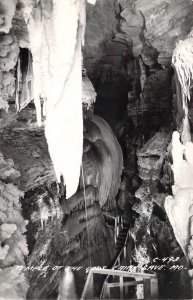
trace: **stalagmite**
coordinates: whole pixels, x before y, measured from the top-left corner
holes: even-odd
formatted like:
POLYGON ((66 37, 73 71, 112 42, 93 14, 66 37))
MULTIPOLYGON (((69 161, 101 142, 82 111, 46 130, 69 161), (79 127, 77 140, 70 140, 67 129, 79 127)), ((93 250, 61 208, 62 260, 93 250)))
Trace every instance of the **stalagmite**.
POLYGON ((79 183, 80 169, 82 159, 83 137, 82 110, 82 77, 81 54, 81 45, 84 41, 85 19, 86 21, 85 10, 86 0, 49 1, 41 0, 36 7, 29 8, 29 3, 23 2, 24 6, 24 16, 28 27, 31 50, 33 58, 33 70, 34 78, 33 80, 34 98, 37 114, 37 120, 39 125, 41 125, 41 104, 40 97, 45 98, 44 105, 44 110, 46 115, 45 128, 45 134, 47 139, 49 150, 55 169, 57 180, 60 181, 62 175, 66 186, 66 197, 68 198, 76 192, 79 183))
POLYGON ((193 251, 191 244, 192 228, 192 212, 191 208, 193 204, 193 144, 191 141, 191 136, 188 118, 188 106, 187 101, 190 100, 190 87, 193 76, 193 32, 191 32, 186 40, 180 41, 173 53, 172 61, 176 71, 181 88, 182 94, 182 100, 184 112, 184 118, 182 128, 181 141, 179 132, 173 132, 172 143, 172 151, 173 163, 172 168, 174 175, 174 184, 172 187, 173 196, 168 196, 165 201, 165 208, 175 233, 176 238, 188 260, 192 263, 193 251))
POLYGON ((79 298, 77 297, 76 293, 76 290, 74 278, 73 272, 69 269, 71 268, 66 268, 64 272, 63 276, 61 279, 60 285, 59 288, 59 292, 57 300, 63 300, 63 299, 67 300, 74 299, 74 300, 79 298))

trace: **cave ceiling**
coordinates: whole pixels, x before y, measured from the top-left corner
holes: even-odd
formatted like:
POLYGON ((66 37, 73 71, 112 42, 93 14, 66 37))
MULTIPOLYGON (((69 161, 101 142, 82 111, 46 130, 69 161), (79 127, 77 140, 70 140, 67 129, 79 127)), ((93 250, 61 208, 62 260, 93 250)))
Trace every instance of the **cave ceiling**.
MULTIPOLYGON (((85 66, 89 69, 98 62, 102 60, 104 64, 107 63, 112 63, 116 64, 119 59, 128 48, 132 46, 133 55, 137 57, 141 55, 145 64, 149 65, 153 64, 157 61, 163 65, 170 65, 172 53, 178 41, 185 38, 191 30, 193 23, 192 13, 193 3, 191 0, 181 1, 183 0, 157 0, 153 1, 145 0, 97 0, 96 5, 87 4, 87 23, 85 39, 84 56, 84 60, 85 66)), ((29 41, 26 24, 22 16, 21 6, 18 2, 16 12, 13 19, 13 27, 19 42, 19 46, 23 48, 29 47, 29 41)))

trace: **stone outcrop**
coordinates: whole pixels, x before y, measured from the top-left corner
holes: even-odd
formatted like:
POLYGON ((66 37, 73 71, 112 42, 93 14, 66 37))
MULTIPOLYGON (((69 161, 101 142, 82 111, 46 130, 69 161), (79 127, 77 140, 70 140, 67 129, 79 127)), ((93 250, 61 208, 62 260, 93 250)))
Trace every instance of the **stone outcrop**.
POLYGON ((118 21, 116 18, 115 11, 114 1, 110 0, 106 0, 105 2, 101 0, 97 0, 95 6, 87 4, 87 23, 85 35, 85 45, 84 51, 85 67, 89 69, 89 68, 103 57, 106 51, 106 44, 113 39, 117 31, 117 27, 118 21))
POLYGON ((28 249, 25 236, 27 220, 26 222, 22 215, 22 211, 20 199, 24 194, 21 190, 18 189, 16 185, 12 184, 12 180, 19 177, 20 173, 15 168, 13 161, 10 159, 4 159, 3 155, 0 154, 1 158, 0 163, 1 168, 0 181, 0 197, 1 201, 0 206, 0 297, 3 299, 10 298, 26 299, 26 296, 28 288, 28 282, 23 270, 18 268, 18 266, 25 267, 25 259, 28 254, 28 249))
POLYGON ((152 137, 143 147, 143 148, 138 151, 138 163, 139 177, 144 181, 157 181, 159 180, 161 176, 160 172, 161 172, 165 157, 167 149, 167 147, 170 141, 171 135, 166 132, 162 131, 163 132, 159 132, 152 137))
POLYGON ((0 133, 1 137, 0 147, 3 154, 6 155, 9 153, 9 157, 13 160, 17 168, 21 174, 21 176, 15 179, 14 183, 18 185, 23 191, 27 191, 36 187, 42 184, 47 183, 48 185, 54 181, 55 177, 52 163, 49 155, 44 133, 42 129, 34 130, 25 130, 21 127, 17 129, 12 127, 13 128, 7 128, 0 133))
POLYGON ((118 34, 118 37, 133 44, 133 53, 136 57, 141 54, 144 61, 147 65, 153 64, 158 59, 158 63, 165 65, 170 64, 173 51, 178 41, 189 33, 193 23, 191 15, 193 6, 191 1, 183 1, 179 0, 177 1, 164 1, 158 0, 150 3, 148 0, 139 0, 135 1, 131 0, 127 1, 123 0, 119 0, 120 10, 121 21, 120 24, 121 33, 118 34))
POLYGON ((142 180, 142 184, 136 192, 135 195, 138 200, 138 202, 133 205, 132 209, 138 213, 139 217, 136 219, 134 227, 132 230, 132 235, 135 241, 136 249, 135 247, 134 258, 138 261, 139 265, 145 263, 150 263, 152 259, 156 253, 156 245, 154 240, 151 235, 150 231, 150 227, 154 204, 154 200, 158 195, 158 183, 160 178, 167 149, 168 143, 170 142, 171 134, 164 130, 159 132, 148 141, 144 145, 137 153, 138 157, 138 164, 139 176, 142 180), (144 262, 142 256, 146 257, 144 262))
POLYGON ((0 36, 0 77, 1 81, 0 88, 1 92, 0 101, 0 106, 1 110, 2 108, 8 111, 9 104, 8 103, 9 100, 12 99, 15 93, 15 84, 14 69, 16 65, 19 53, 19 49, 17 40, 15 37, 14 33, 7 33, 9 34, 4 34, 0 36))
POLYGON ((30 252, 28 259, 29 274, 30 282, 29 296, 39 298, 53 296, 57 289, 61 275, 65 267, 68 266, 81 268, 74 272, 75 276, 78 293, 81 293, 82 288, 86 278, 86 270, 90 265, 106 265, 112 258, 113 253, 111 247, 114 247, 112 236, 113 236, 113 231, 107 227, 99 207, 99 203, 97 197, 97 189, 92 186, 86 186, 85 191, 81 190, 75 194, 72 198, 67 200, 63 196, 60 200, 61 204, 60 206, 56 188, 53 184, 49 189, 44 187, 31 193, 27 193, 23 201, 25 215, 29 221, 28 230, 30 230, 28 237, 28 241, 30 252), (42 266, 39 271, 32 268, 37 266, 42 266), (87 204, 87 213, 85 216, 85 200, 87 204))
POLYGON ((14 16, 16 8, 17 0, 10 0, 9 2, 5 0, 3 0, 1 1, 0 16, 0 32, 3 33, 7 34, 9 33, 11 28, 12 28, 12 20, 14 16))

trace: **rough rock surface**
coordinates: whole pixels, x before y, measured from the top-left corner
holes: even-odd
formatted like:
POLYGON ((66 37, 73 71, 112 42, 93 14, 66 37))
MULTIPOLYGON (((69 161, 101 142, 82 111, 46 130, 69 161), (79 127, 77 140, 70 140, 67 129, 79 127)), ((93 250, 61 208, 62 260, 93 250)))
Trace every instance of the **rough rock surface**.
POLYGON ((154 136, 145 144, 143 148, 138 151, 138 158, 139 174, 140 178, 144 181, 154 181, 159 180, 166 153, 168 144, 169 144, 171 138, 171 134, 167 134, 169 133, 162 131, 164 132, 159 132, 154 136))
POLYGON ((1 0, 0 15, 0 32, 8 34, 10 30, 12 27, 12 20, 15 13, 16 8, 17 0, 12 0, 8 1, 4 0, 1 0))
POLYGON ((27 220, 26 222, 22 215, 22 210, 20 200, 24 193, 11 183, 13 179, 21 175, 15 168, 13 161, 10 159, 4 159, 3 155, 0 153, 1 158, 0 161, 1 170, 0 179, 0 197, 1 201, 0 206, 0 298, 4 299, 8 298, 13 299, 26 299, 26 297, 28 286, 27 278, 22 270, 17 268, 17 266, 25 266, 25 258, 28 254, 28 249, 25 236, 27 220))
POLYGON ((15 86, 14 69, 17 62, 18 57, 19 53, 19 49, 17 40, 15 37, 14 33, 10 33, 1 35, 0 38, 0 77, 1 81, 0 86, 1 93, 0 98, 0 108, 4 108, 7 112, 9 106, 8 101, 9 100, 14 96, 15 92, 15 86))
POLYGON ((162 169, 168 144, 171 138, 171 134, 164 131, 160 131, 147 142, 138 152, 138 163, 139 175, 142 180, 142 184, 136 192, 135 195, 139 202, 135 203, 132 208, 139 214, 139 218, 135 222, 134 228, 132 230, 132 234, 136 242, 136 246, 134 258, 139 262, 139 265, 144 263, 143 258, 144 255, 145 263, 150 263, 157 250, 155 242, 150 232, 150 227, 154 204, 154 200, 158 195, 158 183, 162 169))
POLYGON ((48 184, 52 183, 55 179, 53 167, 48 151, 46 142, 43 130, 41 129, 33 131, 31 130, 28 131, 21 128, 16 129, 12 128, 7 129, 0 131, 1 138, 0 147, 2 152, 6 157, 9 152, 9 158, 13 159, 14 163, 21 174, 21 176, 14 180, 15 185, 16 184, 25 191, 32 189, 41 184, 47 183, 48 184))
POLYGON ((110 247, 114 247, 112 236, 112 230, 107 228, 100 210, 97 197, 97 189, 91 186, 86 187, 85 192, 81 190, 75 194, 72 198, 67 200, 62 196, 60 206, 56 188, 53 184, 52 187, 47 188, 43 187, 37 189, 32 192, 27 194, 23 201, 25 217, 29 220, 28 229, 30 233, 28 239, 30 254, 28 258, 29 275, 30 281, 29 297, 40 299, 44 297, 52 296, 56 293, 61 273, 66 266, 77 267, 82 267, 74 272, 76 280, 76 284, 79 294, 81 291, 87 275, 85 270, 91 265, 106 265, 111 258, 112 252, 110 247), (48 211, 47 217, 42 224, 44 226, 40 226, 41 216, 45 215, 42 209, 44 206, 44 211, 48 211), (87 201, 87 218, 85 215, 85 202, 84 195, 90 201, 87 201), (37 266, 42 266, 40 270, 32 269, 37 266), (57 213, 53 209, 53 207, 57 208, 57 213))
MULTIPOLYGON (((87 25, 85 39, 84 57, 85 61, 85 66, 89 69, 97 62, 102 59, 108 61, 109 55, 118 56, 122 55, 127 47, 133 45, 133 56, 141 55, 145 64, 151 65, 157 61, 161 64, 168 65, 171 61, 171 56, 177 42, 185 37, 190 31, 193 25, 192 14, 193 5, 191 0, 184 1, 180 0, 171 0, 167 1, 157 0, 150 3, 148 0, 106 0, 105 2, 101 0, 97 0, 95 6, 87 3, 87 25)), ((29 40, 27 30, 21 11, 21 4, 19 3, 14 16, 15 9, 13 4, 13 25, 20 47, 29 47, 29 40)), ((13 3, 16 1, 12 0, 13 3)))
POLYGON ((113 39, 117 31, 118 20, 116 19, 115 12, 114 0, 107 0, 105 1, 101 0, 97 0, 97 1, 94 7, 88 3, 87 8, 87 23, 85 35, 85 45, 84 51, 85 63, 85 67, 90 66, 94 62, 98 61, 104 54, 106 50, 106 44, 113 39))
POLYGON ((133 53, 135 56, 142 55, 144 61, 148 64, 154 63, 158 55, 158 62, 165 65, 169 64, 171 61, 171 56, 177 42, 189 33, 193 24, 192 13, 193 6, 192 1, 180 1, 182 0, 174 1, 175 0, 166 1, 158 0, 150 2, 147 0, 127 0, 129 1, 121 0, 118 1, 121 11, 120 15, 122 19, 120 23, 120 27, 122 32, 118 34, 118 37, 133 44, 133 53))

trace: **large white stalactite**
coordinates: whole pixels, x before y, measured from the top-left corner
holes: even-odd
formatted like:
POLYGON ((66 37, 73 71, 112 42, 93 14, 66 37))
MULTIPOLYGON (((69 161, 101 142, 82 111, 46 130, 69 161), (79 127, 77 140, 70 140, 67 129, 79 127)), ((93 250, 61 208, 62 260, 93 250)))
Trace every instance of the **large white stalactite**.
POLYGON ((39 125, 41 125, 41 106, 40 97, 44 98, 44 113, 46 117, 45 124, 45 133, 51 158, 53 162, 57 179, 59 182, 62 174, 66 188, 66 197, 68 198, 76 192, 79 183, 80 169, 82 160, 83 142, 82 100, 82 66, 81 62, 82 58, 81 50, 81 46, 84 41, 84 35, 86 19, 86 0, 39 0, 34 7, 34 1, 23 1, 24 6, 23 10, 29 33, 31 51, 33 58, 33 69, 34 79, 33 84, 34 98, 37 114, 37 120, 39 125))

